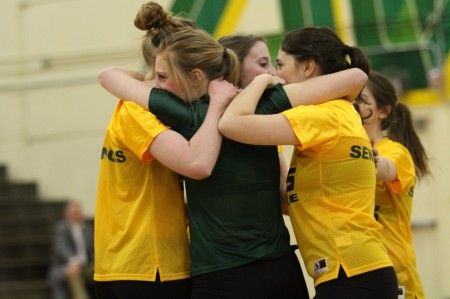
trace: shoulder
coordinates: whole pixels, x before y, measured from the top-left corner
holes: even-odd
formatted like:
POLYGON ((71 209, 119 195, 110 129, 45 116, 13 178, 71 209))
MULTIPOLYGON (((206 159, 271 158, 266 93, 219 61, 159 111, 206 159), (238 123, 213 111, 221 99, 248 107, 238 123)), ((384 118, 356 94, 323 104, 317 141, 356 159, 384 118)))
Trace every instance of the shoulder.
POLYGON ((386 137, 387 138, 383 138, 377 145, 374 146, 380 151, 380 154, 382 152, 386 154, 390 153, 393 154, 401 154, 410 156, 410 154, 407 148, 400 143, 386 137))
POLYGON ((286 93, 282 85, 278 84, 273 87, 265 90, 260 99, 256 108, 257 114, 275 114, 293 108, 286 93))
POLYGON ((379 155, 387 158, 391 160, 397 166, 401 165, 405 167, 413 165, 412 157, 410 153, 407 148, 400 143, 395 141, 388 138, 384 138, 381 142, 374 146, 379 150, 379 155))
POLYGON ((158 88, 153 88, 151 91, 150 95, 150 99, 152 99, 155 97, 163 97, 167 99, 172 100, 183 101, 174 94, 164 89, 158 88))
POLYGON ((54 223, 53 227, 56 232, 70 231, 70 226, 68 222, 66 220, 62 219, 54 223))

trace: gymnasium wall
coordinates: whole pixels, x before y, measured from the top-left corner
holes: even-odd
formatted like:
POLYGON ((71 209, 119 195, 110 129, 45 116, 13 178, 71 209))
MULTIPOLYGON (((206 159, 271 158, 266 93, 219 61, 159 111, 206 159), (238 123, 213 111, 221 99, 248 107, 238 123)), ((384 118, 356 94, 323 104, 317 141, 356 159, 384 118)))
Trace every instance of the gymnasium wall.
MULTIPOLYGON (((143 2, 135 0, 1 0, 0 7, 0 163, 8 166, 9 176, 14 181, 37 181, 41 195, 49 200, 53 198, 70 198, 82 201, 88 215, 94 214, 98 168, 105 129, 118 101, 102 89, 97 82, 97 74, 104 67, 114 65, 140 69, 143 62, 139 54, 140 38, 143 32, 136 29, 133 24, 134 16, 143 2)), ((450 194, 449 173, 450 163, 449 150, 450 112, 447 85, 440 85, 433 96, 437 95, 437 101, 423 100, 419 93, 411 103, 421 137, 432 159, 433 178, 421 183, 416 191, 414 211, 414 238, 419 268, 428 298, 437 299, 450 297, 450 287, 447 283, 450 279, 450 239, 446 230, 450 225, 450 194)), ((227 22, 215 24, 212 31, 216 36, 233 32, 267 35, 271 43, 271 54, 275 56, 278 38, 285 28, 296 24, 295 13, 288 22, 283 17, 285 8, 277 0, 256 0, 234 1, 225 1, 227 22)), ((170 0, 158 1, 169 10, 179 4, 170 0)), ((327 6, 335 10, 336 1, 329 1, 327 6)), ((201 10, 198 6, 200 1, 194 1, 193 8, 201 10)), ((292 148, 286 146, 286 160, 292 148)), ((302 21, 308 22, 308 14, 303 14, 302 21)), ((425 97, 429 97, 429 89, 425 88, 425 97)), ((316 18, 328 18, 317 13, 316 18)), ((347 0, 338 3, 353 4, 347 0)), ((446 55, 444 59, 448 69, 446 55)))

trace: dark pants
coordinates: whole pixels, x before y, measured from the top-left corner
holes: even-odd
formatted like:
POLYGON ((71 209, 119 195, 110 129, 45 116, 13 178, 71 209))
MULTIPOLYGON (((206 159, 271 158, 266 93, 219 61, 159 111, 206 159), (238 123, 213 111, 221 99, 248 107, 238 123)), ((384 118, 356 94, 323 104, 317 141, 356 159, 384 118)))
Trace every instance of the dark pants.
POLYGON ((398 289, 396 276, 393 267, 389 267, 383 268, 353 276, 348 278, 341 266, 339 273, 338 278, 319 284, 316 288, 316 294, 314 299, 333 299, 337 298, 354 299, 382 299, 397 299, 398 289))
POLYGON ((161 282, 135 281, 117 281, 103 282, 95 281, 95 285, 96 299, 149 299, 153 298, 162 299, 189 299, 191 291, 191 279, 189 279, 161 282))
POLYGON ((298 258, 294 252, 288 254, 272 260, 260 261, 229 269, 201 275, 193 277, 192 299, 279 299, 309 299, 308 291, 298 258))

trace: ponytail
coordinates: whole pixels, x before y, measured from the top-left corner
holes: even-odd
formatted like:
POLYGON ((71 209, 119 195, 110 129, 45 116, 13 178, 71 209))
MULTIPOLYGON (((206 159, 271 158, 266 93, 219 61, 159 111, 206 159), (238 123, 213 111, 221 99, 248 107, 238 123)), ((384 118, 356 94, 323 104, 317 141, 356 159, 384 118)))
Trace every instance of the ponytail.
POLYGON ((393 121, 387 132, 389 138, 398 142, 405 146, 409 151, 413 159, 416 170, 416 177, 419 179, 430 174, 429 163, 429 158, 415 130, 412 118, 412 115, 409 109, 405 104, 398 102, 393 108, 392 114, 394 114, 393 121))
POLYGON ((405 104, 398 102, 396 92, 394 87, 387 77, 376 71, 371 71, 369 75, 368 86, 376 102, 378 109, 384 109, 387 114, 386 118, 381 121, 381 130, 386 131, 389 138, 400 143, 406 147, 411 154, 416 170, 416 176, 420 179, 425 176, 430 174, 429 164, 428 166, 429 158, 415 130, 411 113, 409 109, 405 104))

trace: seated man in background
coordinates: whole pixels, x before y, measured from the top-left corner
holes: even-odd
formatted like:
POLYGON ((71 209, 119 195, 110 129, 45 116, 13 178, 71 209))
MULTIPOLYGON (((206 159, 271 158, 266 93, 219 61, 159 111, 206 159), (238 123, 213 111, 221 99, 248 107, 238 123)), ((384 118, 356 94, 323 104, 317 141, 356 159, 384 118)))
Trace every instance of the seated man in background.
POLYGON ((70 202, 66 206, 64 212, 64 219, 60 220, 54 225, 51 248, 51 263, 49 271, 49 279, 53 299, 85 299, 94 298, 93 277, 94 243, 93 223, 85 221, 80 203, 70 202))

